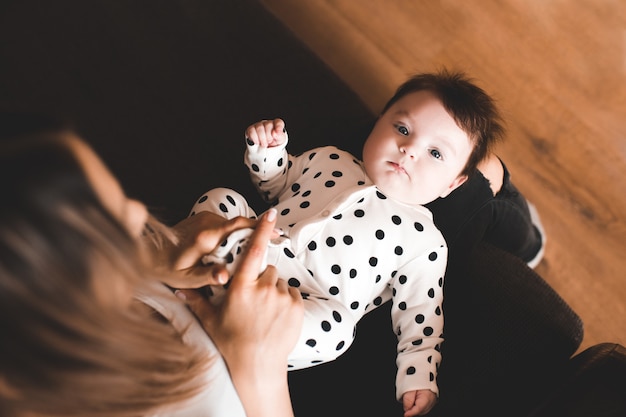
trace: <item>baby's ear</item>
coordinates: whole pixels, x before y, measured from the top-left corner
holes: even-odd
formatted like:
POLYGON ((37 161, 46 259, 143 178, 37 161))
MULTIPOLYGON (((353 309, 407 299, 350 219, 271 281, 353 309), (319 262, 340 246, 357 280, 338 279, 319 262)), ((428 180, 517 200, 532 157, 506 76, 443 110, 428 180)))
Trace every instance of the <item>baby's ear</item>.
POLYGON ((467 175, 458 175, 454 180, 449 186, 439 197, 443 198, 447 196, 453 191, 467 181, 468 177, 467 175))

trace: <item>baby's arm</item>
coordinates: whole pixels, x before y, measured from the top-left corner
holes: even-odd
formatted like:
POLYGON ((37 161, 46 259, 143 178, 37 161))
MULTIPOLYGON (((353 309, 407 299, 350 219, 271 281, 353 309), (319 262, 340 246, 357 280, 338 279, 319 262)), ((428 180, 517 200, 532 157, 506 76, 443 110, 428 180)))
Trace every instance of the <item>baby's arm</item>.
POLYGON ((263 148, 269 148, 279 146, 285 142, 287 138, 284 121, 279 118, 272 120, 262 120, 250 126, 246 130, 246 140, 258 145, 263 148))
POLYGON ((404 412, 404 417, 411 417, 428 413, 435 405, 437 397, 435 393, 426 389, 421 390, 409 391, 403 394, 402 400, 404 412))
POLYGON ((288 137, 285 128, 285 123, 281 118, 272 120, 263 120, 248 127, 245 132, 246 146, 244 161, 249 170, 253 182, 263 198, 268 202, 273 202, 290 184, 289 169, 291 157, 287 152, 288 137))

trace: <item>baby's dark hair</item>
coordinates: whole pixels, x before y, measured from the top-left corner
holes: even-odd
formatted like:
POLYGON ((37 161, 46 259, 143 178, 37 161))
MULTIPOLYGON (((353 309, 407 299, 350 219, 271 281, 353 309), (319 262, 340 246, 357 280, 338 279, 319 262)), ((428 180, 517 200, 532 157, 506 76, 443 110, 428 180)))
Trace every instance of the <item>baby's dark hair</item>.
POLYGON ((395 103, 408 94, 420 91, 430 91, 438 97, 446 110, 462 130, 467 133, 473 144, 473 149, 461 174, 471 176, 477 169, 478 164, 485 159, 494 145, 504 137, 504 130, 502 119, 493 99, 462 72, 452 72, 444 69, 434 73, 423 73, 414 75, 401 85, 382 110, 383 114, 395 103))

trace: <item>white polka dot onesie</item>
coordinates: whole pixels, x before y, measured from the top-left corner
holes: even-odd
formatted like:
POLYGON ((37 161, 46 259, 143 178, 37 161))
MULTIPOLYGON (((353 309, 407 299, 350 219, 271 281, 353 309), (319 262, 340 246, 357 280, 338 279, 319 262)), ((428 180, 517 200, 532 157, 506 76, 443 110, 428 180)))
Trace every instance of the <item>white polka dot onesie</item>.
MULTIPOLYGON (((289 359, 290 369, 300 369, 336 359, 350 346, 354 337, 355 325, 365 313, 392 299, 392 325, 398 340, 396 390, 398 399, 407 391, 429 389, 438 394, 436 375, 441 358, 440 351, 443 328, 443 280, 447 259, 447 247, 441 234, 434 224, 431 212, 422 206, 400 203, 382 194, 365 174, 360 161, 350 154, 334 147, 317 148, 296 156, 287 154, 286 145, 264 149, 248 141, 245 160, 255 184, 268 202, 274 202, 278 213, 277 225, 285 234, 271 243, 267 252, 267 262, 276 266, 280 276, 302 293, 305 305, 305 318, 301 336, 289 359)), ((232 190, 221 188, 205 193, 192 209, 192 214, 201 211, 211 211, 230 218, 237 216, 257 217, 244 198, 232 190)), ((229 263, 232 270, 250 231, 242 231, 232 234, 211 259, 229 263)))

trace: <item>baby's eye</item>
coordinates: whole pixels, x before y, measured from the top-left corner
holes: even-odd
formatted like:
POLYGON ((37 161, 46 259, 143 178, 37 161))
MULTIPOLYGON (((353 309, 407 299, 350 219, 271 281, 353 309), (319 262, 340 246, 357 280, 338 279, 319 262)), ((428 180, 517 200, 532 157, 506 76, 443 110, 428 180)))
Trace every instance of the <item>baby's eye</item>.
POLYGON ((434 149, 433 148, 430 152, 431 156, 432 156, 437 159, 442 159, 442 155, 441 154, 438 150, 434 149))
POLYGON ((408 136, 409 132, 407 128, 405 126, 401 125, 395 125, 395 127, 398 132, 404 136, 408 136))

